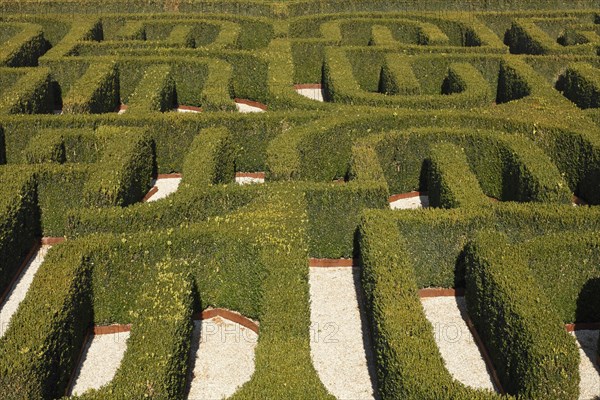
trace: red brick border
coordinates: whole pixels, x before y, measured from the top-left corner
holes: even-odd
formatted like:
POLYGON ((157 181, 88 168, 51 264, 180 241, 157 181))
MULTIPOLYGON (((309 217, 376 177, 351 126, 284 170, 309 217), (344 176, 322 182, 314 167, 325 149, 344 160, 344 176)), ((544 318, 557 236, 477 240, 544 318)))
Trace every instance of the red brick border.
POLYGON ((309 267, 321 267, 325 268, 334 267, 353 267, 358 265, 358 260, 354 259, 347 259, 343 258, 339 259, 317 258, 309 258, 309 267))
POLYGON ((578 206, 585 206, 589 204, 584 200, 580 198, 573 194, 572 203, 578 206))
POLYGON ((200 107, 183 105, 179 105, 175 108, 178 110, 182 110, 198 112, 203 112, 203 109, 200 107))
POLYGON ((464 296, 465 290, 464 288, 426 288, 418 290, 419 298, 447 297, 460 297, 464 296))
POLYGON ((393 195, 388 198, 388 202, 390 203, 398 200, 412 198, 423 196, 427 196, 428 192, 411 191, 413 192, 398 194, 393 195))
POLYGON ((600 323, 573 323, 569 324, 565 324, 565 328, 568 333, 580 330, 600 330, 600 323))
POLYGON ((295 90, 304 89, 322 89, 324 85, 320 84, 297 84, 293 86, 295 90))
POLYGON ((147 202, 152 196, 158 192, 158 188, 157 186, 153 186, 145 196, 143 197, 142 202, 147 202))
POLYGON ((200 313, 195 314, 193 317, 194 320, 204 320, 212 318, 218 316, 243 326, 251 330, 257 334, 259 334, 259 325, 254 321, 236 312, 222 308, 210 308, 205 310, 200 313))
POLYGON ((501 395, 505 395, 506 393, 501 383, 496 370, 486 347, 478 333, 474 325, 469 316, 466 317, 466 322, 469 329, 474 338, 475 343, 476 343, 485 362, 491 375, 493 381, 501 395))
POLYGON ((158 174, 157 179, 167 179, 178 178, 182 178, 182 174, 180 173, 171 173, 167 174, 158 174))
POLYGON ((236 172, 235 175, 236 178, 248 178, 265 179, 266 175, 265 172, 236 172))
POLYGON ((111 325, 95 326, 92 328, 90 333, 93 333, 93 335, 100 335, 120 333, 127 332, 131 332, 131 324, 113 324, 111 325))
POLYGON ((242 104, 258 108, 264 111, 266 111, 268 108, 265 104, 247 99, 235 98, 234 101, 235 103, 242 104))
POLYGON ((51 246, 59 244, 64 242, 67 239, 64 237, 43 237, 40 242, 42 246, 43 245, 49 245, 51 246))

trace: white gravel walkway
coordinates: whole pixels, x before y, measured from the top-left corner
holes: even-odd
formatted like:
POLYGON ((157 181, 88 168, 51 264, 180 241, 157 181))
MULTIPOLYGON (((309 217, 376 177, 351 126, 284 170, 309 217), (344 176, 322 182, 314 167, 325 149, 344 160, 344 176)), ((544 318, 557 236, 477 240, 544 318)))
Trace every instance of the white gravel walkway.
POLYGON ((467 311, 464 297, 446 296, 448 297, 433 297, 421 299, 426 316, 433 326, 435 339, 447 369, 454 378, 466 385, 475 388, 497 390, 494 384, 490 373, 478 347, 467 325, 466 320, 467 311))
POLYGON ((265 178, 263 177, 247 176, 237 176, 236 174, 235 181, 236 183, 241 185, 250 184, 261 184, 265 182, 265 178))
POLYGON ((405 209, 416 209, 429 207, 429 197, 426 195, 416 195, 414 196, 405 198, 397 200, 390 202, 390 208, 394 210, 405 209))
POLYGON ((266 111, 258 107, 242 103, 240 103, 236 102, 236 108, 238 112, 243 113, 258 113, 266 111))
POLYGON ((86 343, 80 364, 76 372, 74 382, 72 386, 71 395, 77 395, 82 394, 90 389, 97 389, 109 383, 113 378, 122 360, 125 353, 130 332, 120 332, 111 334, 93 335, 90 340, 86 343))
POLYGON ((360 284, 358 269, 351 267, 309 267, 309 274, 311 309, 311 354, 314 366, 321 380, 330 393, 340 399, 375 399, 374 389, 369 369, 374 365, 370 342, 367 331, 363 328, 361 317, 362 300, 359 301, 356 291, 360 284))
POLYGON ((297 93, 312 100, 318 101, 320 102, 324 102, 324 94, 323 89, 319 88, 298 88, 300 89, 295 89, 297 93))
POLYGON ((24 299, 37 271, 38 271, 44 260, 51 246, 47 245, 43 245, 37 251, 21 273, 4 301, 0 306, 0 337, 3 337, 9 325, 9 323, 12 317, 16 312, 20 304, 24 299))
POLYGON ((156 179, 152 186, 157 186, 158 191, 154 194, 147 200, 148 202, 155 201, 162 199, 177 191, 180 184, 182 178, 160 178, 156 179))
POLYGON ((188 400, 222 399, 233 395, 238 388, 251 379, 255 368, 254 354, 258 336, 255 332, 241 325, 217 316, 209 319, 194 321, 194 326, 192 346, 192 372, 189 380, 190 384, 188 400))
POLYGON ((579 370, 581 379, 580 384, 580 400, 590 400, 600 398, 600 368, 597 362, 597 347, 599 332, 598 330, 579 330, 571 333, 576 337, 580 355, 580 366, 579 370))

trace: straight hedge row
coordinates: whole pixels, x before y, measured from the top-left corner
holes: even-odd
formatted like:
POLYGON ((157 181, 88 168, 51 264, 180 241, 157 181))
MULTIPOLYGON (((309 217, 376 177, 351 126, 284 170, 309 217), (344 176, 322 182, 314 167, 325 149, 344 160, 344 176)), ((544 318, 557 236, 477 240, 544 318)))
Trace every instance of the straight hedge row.
POLYGON ((63 100, 63 113, 74 113, 72 114, 114 112, 118 107, 120 103, 119 76, 117 65, 115 64, 105 63, 107 64, 95 64, 89 67, 85 74, 72 86, 63 100))
POLYGON ((574 340, 565 330, 563 323, 528 268, 525 261, 518 258, 507 244, 508 238, 496 233, 480 234, 465 249, 466 297, 469 314, 490 354, 504 388, 509 393, 528 399, 579 399, 579 353, 574 340))
POLYGON ((426 317, 417 292, 417 280, 404 242, 400 236, 395 222, 382 212, 372 213, 366 214, 360 226, 359 240, 362 280, 376 360, 378 391, 382 399, 426 399, 441 398, 464 399, 494 399, 505 398, 493 392, 473 389, 462 384, 453 378, 446 368, 434 338, 433 327, 426 317))

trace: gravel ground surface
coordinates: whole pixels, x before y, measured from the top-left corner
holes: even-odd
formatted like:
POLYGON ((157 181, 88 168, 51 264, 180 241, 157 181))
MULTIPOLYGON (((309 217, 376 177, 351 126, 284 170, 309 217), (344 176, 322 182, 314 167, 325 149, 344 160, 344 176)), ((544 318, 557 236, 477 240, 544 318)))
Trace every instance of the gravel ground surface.
POLYGON ((362 313, 362 298, 356 295, 360 284, 358 269, 350 267, 311 267, 309 275, 311 306, 311 354, 314 366, 321 380, 330 393, 340 399, 374 399, 375 393, 370 373, 374 372, 374 361, 367 329, 363 328, 362 313))
POLYGON ((45 245, 39 248, 37 252, 32 258, 20 275, 6 298, 3 304, 0 305, 0 337, 4 336, 12 317, 17 310, 19 305, 23 301, 30 286, 47 253, 51 246, 45 245))
POLYGON ((242 177, 235 177, 235 182, 241 185, 248 184, 252 184, 263 183, 265 182, 264 178, 243 177, 242 177))
POLYGON ((255 113, 264 112, 264 110, 258 107, 253 106, 241 103, 236 103, 236 108, 238 112, 243 113, 255 113))
POLYGON ((122 360, 127 347, 127 340, 130 336, 130 332, 120 332, 122 333, 95 335, 91 336, 91 340, 86 343, 81 362, 76 373, 71 392, 74 395, 82 394, 90 389, 97 389, 109 383, 113 378, 122 360))
POLYGON ((436 342, 448 370, 454 378, 468 386, 476 388, 496 390, 487 366, 469 329, 465 319, 467 312, 464 297, 449 297, 422 298, 422 302, 426 316, 433 326, 436 342))
POLYGON ((414 209, 425 208, 429 206, 429 196, 416 196, 408 198, 397 200, 390 203, 390 208, 395 210, 402 209, 414 209))
POLYGON ((296 89, 296 92, 301 95, 310 99, 322 102, 324 101, 324 96, 323 91, 324 90, 316 88, 318 89, 296 89))
POLYGON ((251 379, 255 368, 254 354, 258 336, 255 332, 238 324, 219 317, 216 317, 201 321, 194 321, 194 328, 192 346, 192 370, 190 380, 188 400, 203 400, 222 399, 233 395, 238 388, 251 379))
POLYGON ((154 184, 159 190, 147 200, 148 202, 155 201, 162 199, 177 191, 182 178, 161 178, 156 180, 154 184))
POLYGON ((579 348, 580 358, 580 375, 581 379, 580 384, 580 400, 590 400, 600 398, 600 368, 597 363, 597 349, 599 330, 580 330, 572 333, 575 337, 579 348))

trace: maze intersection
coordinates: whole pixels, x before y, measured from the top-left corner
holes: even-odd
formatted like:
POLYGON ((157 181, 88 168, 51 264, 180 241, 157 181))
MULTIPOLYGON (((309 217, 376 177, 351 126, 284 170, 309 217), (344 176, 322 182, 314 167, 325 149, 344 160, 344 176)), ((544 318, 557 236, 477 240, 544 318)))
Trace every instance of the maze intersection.
POLYGON ((364 296, 364 329, 373 358, 372 384, 379 399, 585 399, 588 391, 580 385, 580 357, 575 339, 564 329, 597 329, 600 318, 600 135, 600 8, 591 1, 579 1, 564 10, 552 1, 539 7, 490 1, 486 10, 473 3, 432 2, 429 8, 383 2, 322 2, 309 0, 285 3, 258 2, 164 2, 130 3, 6 2, 0 8, 0 242, 0 299, 8 295, 29 256, 43 238, 67 238, 50 249, 14 315, 0 324, 0 399, 54 399, 68 394, 90 330, 119 323, 132 329, 122 361, 109 384, 73 397, 85 399, 184 398, 188 395, 193 321, 209 308, 232 310, 258 324, 254 373, 235 393, 233 398, 337 398, 313 364, 308 259, 345 259, 360 273, 359 300, 364 296), (454 378, 446 367, 418 294, 431 287, 464 291, 470 329, 478 334, 499 382, 495 391, 474 388, 454 378), (154 202, 142 201, 157 179, 173 173, 182 174, 176 192, 154 202), (390 204, 414 191, 430 204, 425 210, 391 210, 390 204), (240 186, 239 177, 265 172, 266 183, 240 186))

